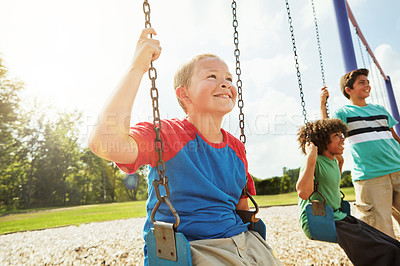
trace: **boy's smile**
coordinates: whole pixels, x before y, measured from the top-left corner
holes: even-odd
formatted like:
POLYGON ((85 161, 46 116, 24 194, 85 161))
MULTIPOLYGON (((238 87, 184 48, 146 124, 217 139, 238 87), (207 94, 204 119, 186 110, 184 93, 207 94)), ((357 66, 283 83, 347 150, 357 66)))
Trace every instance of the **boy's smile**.
POLYGON ((217 94, 219 95, 215 95, 215 97, 228 98, 229 99, 232 97, 230 95, 224 94, 217 94))

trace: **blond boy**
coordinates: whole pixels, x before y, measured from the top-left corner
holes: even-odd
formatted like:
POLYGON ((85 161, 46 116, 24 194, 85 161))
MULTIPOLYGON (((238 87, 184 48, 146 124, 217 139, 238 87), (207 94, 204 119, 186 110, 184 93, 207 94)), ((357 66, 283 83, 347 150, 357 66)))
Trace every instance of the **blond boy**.
MULTIPOLYGON (((164 143, 163 158, 171 195, 170 199, 180 217, 178 231, 183 233, 190 242, 193 265, 239 265, 243 264, 280 265, 279 261, 274 257, 270 248, 258 233, 250 231, 235 212, 235 208, 245 210, 249 209, 246 198, 242 196, 242 191, 246 184, 250 193, 255 194, 253 181, 248 173, 244 146, 240 141, 221 128, 223 116, 233 109, 238 94, 232 82, 232 77, 226 64, 215 55, 206 54, 198 56, 179 70, 175 77, 175 93, 188 118, 161 120, 161 137, 164 143)), ((155 60, 159 57, 161 50, 159 41, 147 37, 155 32, 152 28, 143 30, 137 45, 135 55, 132 64, 106 104, 100 115, 99 123, 93 131, 89 142, 92 151, 101 157, 115 162, 124 171, 128 173, 134 172, 143 164, 150 164, 149 183, 158 177, 156 167, 158 158, 154 148, 155 135, 152 124, 144 122, 135 125, 123 124, 126 114, 131 114, 133 103, 143 75, 148 69, 151 60, 155 60), (118 143, 119 150, 96 149, 98 147, 106 147, 111 143, 118 143), (115 117, 114 122, 106 119, 111 117, 115 117)), ((152 226, 150 215, 157 201, 154 189, 149 185, 149 198, 147 202, 147 218, 144 228, 144 238, 152 226)), ((167 205, 162 203, 154 219, 158 221, 175 222, 174 218, 167 205)), ((145 245, 145 264, 148 264, 145 245)))

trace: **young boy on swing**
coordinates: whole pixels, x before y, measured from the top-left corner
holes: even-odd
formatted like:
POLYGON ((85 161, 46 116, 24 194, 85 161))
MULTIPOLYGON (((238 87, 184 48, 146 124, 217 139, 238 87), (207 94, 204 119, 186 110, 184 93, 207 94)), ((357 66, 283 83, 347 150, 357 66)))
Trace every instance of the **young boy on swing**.
MULTIPOLYGON (((341 119, 349 128, 349 136, 348 141, 353 159, 352 177, 356 195, 356 206, 361 220, 395 238, 391 214, 400 224, 400 139, 394 130, 394 126, 398 123, 387 111, 383 106, 367 103, 366 99, 370 96, 371 87, 369 83, 367 69, 357 69, 344 74, 340 81, 340 87, 343 94, 350 102, 337 110, 331 117, 341 119)), ((329 94, 327 89, 323 87, 321 95, 321 108, 322 118, 327 118, 326 102, 329 94)))
MULTIPOLYGON (((249 210, 247 199, 241 195, 246 185, 249 192, 255 194, 254 184, 248 172, 244 146, 240 141, 221 128, 223 117, 233 109, 237 96, 236 88, 232 83, 232 77, 226 64, 218 56, 207 54, 195 57, 192 61, 181 67, 175 76, 175 93, 188 118, 162 120, 160 136, 163 141, 163 159, 165 163, 165 175, 168 179, 170 191, 170 200, 180 216, 178 231, 183 233, 190 242, 193 265, 241 265, 246 264, 269 265, 281 265, 274 256, 271 249, 258 233, 248 231, 247 227, 236 213, 235 209, 249 210)), ((157 201, 154 189, 151 185, 152 181, 158 178, 158 173, 155 167, 158 159, 154 146, 155 134, 152 123, 144 122, 131 126, 128 122, 139 86, 143 76, 148 71, 151 60, 156 60, 160 55, 161 49, 159 41, 148 37, 149 34, 156 34, 152 28, 143 29, 138 42, 132 64, 106 103, 99 117, 99 122, 93 130, 89 142, 91 150, 100 157, 115 162, 124 172, 133 173, 143 164, 151 165, 148 179, 149 185, 149 198, 147 202, 147 218, 144 228, 144 239, 152 226, 150 215, 157 201), (107 149, 111 145, 120 149, 107 149)), ((161 204, 154 220, 174 223, 175 219, 166 204, 161 204)), ((149 263, 145 245, 145 264, 149 263)))
POLYGON ((400 265, 400 242, 358 219, 341 211, 341 194, 340 189, 341 171, 342 163, 338 163, 335 157, 339 157, 343 154, 345 136, 347 136, 347 129, 345 124, 339 119, 324 119, 311 122, 301 128, 298 134, 298 139, 302 153, 306 155, 305 161, 300 172, 296 187, 299 196, 300 224, 306 236, 311 239, 304 207, 309 203, 309 199, 323 201, 322 197, 317 193, 313 194, 314 188, 314 181, 318 182, 318 191, 326 198, 326 202, 334 211, 334 216, 338 242, 354 265, 400 265))

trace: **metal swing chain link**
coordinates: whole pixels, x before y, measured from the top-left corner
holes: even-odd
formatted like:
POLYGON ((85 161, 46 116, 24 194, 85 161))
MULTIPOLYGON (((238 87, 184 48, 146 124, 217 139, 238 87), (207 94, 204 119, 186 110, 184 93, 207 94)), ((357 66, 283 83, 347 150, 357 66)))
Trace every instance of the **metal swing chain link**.
POLYGON ((245 125, 244 120, 244 115, 243 110, 244 104, 242 90, 242 82, 240 78, 241 74, 240 61, 239 57, 240 55, 238 33, 237 29, 238 25, 237 17, 236 12, 237 14, 236 6, 237 8, 237 4, 235 0, 233 0, 231 5, 232 9, 233 19, 233 23, 232 23, 234 30, 234 40, 235 48, 234 53, 236 60, 236 68, 237 80, 236 85, 237 83, 238 97, 238 106, 240 111, 239 116, 239 125, 241 132, 240 139, 243 144, 247 143, 246 142, 246 138, 244 130, 245 125))
MULTIPOLYGON (((320 39, 319 30, 316 12, 315 7, 314 0, 311 0, 311 2, 313 13, 315 27, 317 43, 318 48, 320 65, 322 82, 323 87, 326 87, 326 83, 324 69, 322 53, 321 44, 320 39)), ((329 105, 327 100, 325 104, 326 106, 327 115, 329 118, 329 105)))
MULTIPOLYGON (((158 160, 156 166, 159 176, 162 181, 161 185, 167 184, 165 174, 165 163, 162 158, 163 144, 160 133, 161 127, 161 123, 158 100, 159 96, 158 90, 156 87, 157 72, 153 65, 153 61, 151 61, 150 66, 148 71, 149 73, 149 78, 152 84, 150 92, 152 101, 153 113, 153 127, 156 134, 155 145, 155 149, 158 155, 158 160)), ((144 0, 143 5, 143 11, 145 15, 145 28, 151 28, 150 15, 150 6, 147 0, 144 0)), ((153 34, 150 34, 151 39, 153 34)))
POLYGON ((286 6, 290 31, 291 33, 291 37, 294 55, 296 71, 297 71, 297 75, 298 83, 300 94, 302 110, 302 112, 304 119, 304 124, 307 125, 308 123, 307 117, 307 113, 305 107, 305 103, 302 83, 301 78, 300 69, 299 65, 298 60, 297 50, 295 42, 294 29, 292 25, 292 21, 288 0, 284 0, 286 1, 286 6))
POLYGON ((358 42, 358 45, 360 50, 360 54, 362 59, 364 69, 365 67, 366 69, 366 64, 365 62, 364 55, 362 47, 361 42, 359 35, 359 33, 357 27, 354 27, 356 34, 358 42))
MULTIPOLYGON (((158 160, 156 166, 157 171, 159 176, 159 180, 155 179, 152 184, 155 190, 156 196, 158 201, 152 211, 151 216, 151 221, 154 225, 155 219, 155 215, 162 201, 166 203, 174 216, 175 220, 173 227, 176 230, 180 223, 180 218, 177 212, 169 199, 170 195, 170 192, 168 184, 168 179, 165 175, 165 163, 162 157, 163 146, 164 147, 160 132, 161 130, 161 123, 158 100, 159 96, 158 90, 156 87, 155 81, 157 77, 157 73, 155 68, 153 66, 153 62, 151 60, 149 70, 149 78, 152 84, 150 92, 152 101, 153 113, 153 127, 156 134, 155 143, 155 150, 158 155, 158 160), (159 188, 159 184, 160 185, 164 186, 166 195, 165 196, 161 196, 159 188)), ((148 0, 144 0, 143 5, 143 11, 145 15, 145 28, 151 28, 150 15, 150 6, 148 0)), ((151 39, 153 34, 150 34, 151 39)))
POLYGON ((322 81, 323 86, 326 86, 326 82, 325 79, 323 62, 321 45, 319 33, 319 29, 318 25, 316 12, 315 9, 315 5, 313 0, 311 0, 312 7, 314 20, 316 35, 317 42, 319 55, 320 64, 322 81))

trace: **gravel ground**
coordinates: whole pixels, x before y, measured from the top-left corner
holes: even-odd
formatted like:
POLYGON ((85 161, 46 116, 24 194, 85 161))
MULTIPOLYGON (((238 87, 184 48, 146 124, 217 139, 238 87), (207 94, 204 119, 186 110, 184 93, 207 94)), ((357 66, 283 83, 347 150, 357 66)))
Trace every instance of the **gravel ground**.
MULTIPOLYGON (((142 249, 144 244, 142 237, 142 229, 145 219, 141 218, 86 224, 79 226, 71 226, 59 228, 0 235, 0 265, 143 265, 143 259, 142 249)), ((297 206, 292 206, 261 208, 258 216, 267 224, 267 241, 274 250, 276 254, 284 265, 352 265, 340 247, 336 244, 307 240, 300 228, 297 218, 297 206)), ((396 235, 399 236, 399 231, 396 227, 396 235)))

